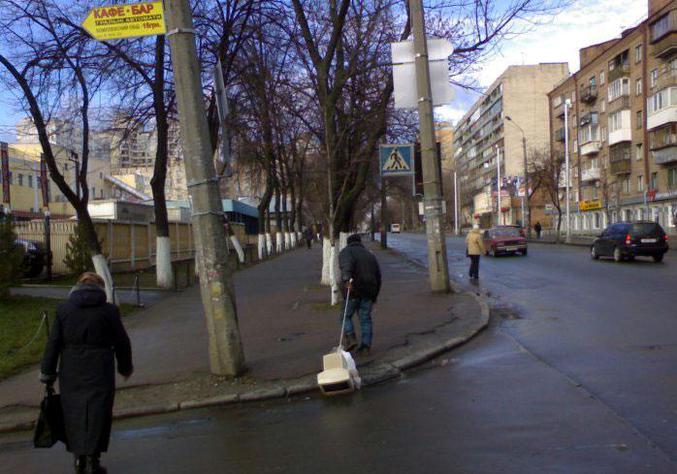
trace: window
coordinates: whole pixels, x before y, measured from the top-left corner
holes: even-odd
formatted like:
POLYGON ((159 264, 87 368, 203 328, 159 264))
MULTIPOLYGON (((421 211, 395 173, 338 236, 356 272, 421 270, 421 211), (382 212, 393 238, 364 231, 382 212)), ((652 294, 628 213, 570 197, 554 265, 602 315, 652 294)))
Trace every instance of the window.
POLYGON ((95 199, 96 196, 95 187, 92 187, 92 195, 95 199))
POLYGON ((677 187, 677 168, 671 168, 667 170, 667 175, 668 187, 671 189, 676 189, 677 187))
POLYGON ((629 95, 629 79, 626 77, 620 78, 610 83, 608 87, 608 98, 609 102, 610 102, 622 96, 629 95))
POLYGON ((647 102, 648 112, 647 110, 648 115, 652 115, 672 105, 677 105, 677 87, 671 87, 662 90, 650 96, 647 102))
POLYGON ((605 71, 601 71, 599 76, 600 80, 599 78, 600 85, 606 84, 605 83, 605 71))
POLYGON ((33 188, 33 177, 32 175, 28 175, 28 186, 29 188, 33 188))
POLYGON ((600 105, 601 113, 605 113, 606 111, 606 102, 603 98, 600 105))
POLYGON ((635 154, 635 158, 637 161, 642 160, 643 156, 643 146, 640 142, 640 144, 637 144, 635 148, 636 153, 635 154))
POLYGON ((650 87, 653 88, 655 87, 657 82, 658 76, 658 70, 656 69, 654 69, 650 71, 650 87))
POLYGON ((18 184, 19 186, 23 186, 23 174, 20 173, 18 176, 18 184))
POLYGON ((594 76, 590 77, 589 82, 590 87, 593 89, 596 87, 596 78, 597 77, 594 76))
POLYGON ((553 107, 558 107, 562 104, 563 100, 562 101, 562 96, 557 96, 553 98, 552 103, 553 107))
POLYGON ((654 189, 654 190, 658 188, 658 174, 657 172, 653 172, 651 173, 650 184, 650 189, 654 189))
POLYGON ((103 174, 101 171, 99 174, 99 179, 102 180, 103 178, 103 174))
POLYGON ((623 184, 622 189, 624 193, 630 193, 630 179, 627 175, 623 180, 623 184))
POLYGON ((642 112, 641 110, 636 112, 636 128, 638 129, 642 129, 643 123, 643 117, 642 112))
POLYGON ((621 110, 614 113, 609 114, 608 122, 609 130, 610 132, 614 132, 621 129, 630 127, 629 120, 630 116, 627 110, 627 116, 624 122, 623 118, 625 110, 621 110))
POLYGON ((635 62, 637 63, 641 62, 642 58, 642 45, 640 44, 635 47, 635 62))
POLYGON ((607 137, 607 130, 605 127, 601 127, 603 128, 600 128, 600 137, 601 141, 606 141, 607 137))
POLYGON ((636 89, 636 95, 638 96, 642 94, 642 79, 640 78, 635 81, 636 89))
POLYGON ((651 40, 655 41, 663 36, 670 31, 671 27, 670 17, 670 13, 668 13, 651 25, 651 40))
POLYGON ((643 175, 638 175, 637 178, 637 191, 640 192, 644 190, 644 184, 643 175))

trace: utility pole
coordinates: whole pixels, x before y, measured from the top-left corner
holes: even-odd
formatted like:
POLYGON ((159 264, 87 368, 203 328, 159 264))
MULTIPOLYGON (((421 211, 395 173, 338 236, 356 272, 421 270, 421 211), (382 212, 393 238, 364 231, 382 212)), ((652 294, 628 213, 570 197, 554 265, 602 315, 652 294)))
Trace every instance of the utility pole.
POLYGON ((430 284, 433 291, 449 292, 449 278, 445 237, 442 222, 442 205, 440 169, 437 165, 437 153, 435 135, 432 97, 424 16, 422 0, 409 0, 411 22, 414 39, 415 63, 418 104, 424 195, 424 210, 426 230, 428 245, 428 265, 430 284))
POLYGON ((570 234, 570 174, 569 151, 569 133, 568 114, 571 103, 570 99, 566 99, 564 106, 565 122, 565 126, 564 130, 565 136, 565 174, 566 196, 566 237, 565 242, 569 243, 571 235, 570 234))
POLYGON ((236 376, 244 371, 244 356, 240 338, 234 289, 226 244, 226 235, 218 182, 210 149, 210 142, 202 93, 202 87, 195 43, 195 36, 189 0, 165 0, 165 8, 167 27, 167 37, 170 43, 182 140, 185 157, 186 176, 191 203, 192 223, 200 277, 201 292, 208 332, 211 373, 218 375, 236 376))
POLYGON ((457 172, 454 170, 454 227, 455 235, 459 235, 459 209, 458 196, 459 198, 458 187, 457 172))
POLYGON ((501 184, 500 159, 500 149, 498 145, 496 145, 497 169, 497 218, 496 223, 497 221, 497 227, 501 225, 500 219, 501 213, 501 194, 502 188, 501 184))
POLYGON ((387 204, 386 187, 386 183, 385 179, 381 175, 380 182, 381 213, 380 245, 382 249, 387 249, 387 234, 388 230, 387 228, 388 224, 387 219, 387 204))

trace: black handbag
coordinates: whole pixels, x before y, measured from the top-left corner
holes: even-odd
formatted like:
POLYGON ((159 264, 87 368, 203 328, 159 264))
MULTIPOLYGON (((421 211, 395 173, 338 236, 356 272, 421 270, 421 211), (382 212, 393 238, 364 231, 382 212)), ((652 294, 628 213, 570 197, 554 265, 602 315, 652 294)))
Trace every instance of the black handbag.
POLYGON ((41 403, 39 416, 35 426, 34 437, 34 448, 50 448, 59 441, 66 442, 63 412, 61 402, 60 395, 55 393, 54 389, 51 385, 47 385, 45 395, 41 403))

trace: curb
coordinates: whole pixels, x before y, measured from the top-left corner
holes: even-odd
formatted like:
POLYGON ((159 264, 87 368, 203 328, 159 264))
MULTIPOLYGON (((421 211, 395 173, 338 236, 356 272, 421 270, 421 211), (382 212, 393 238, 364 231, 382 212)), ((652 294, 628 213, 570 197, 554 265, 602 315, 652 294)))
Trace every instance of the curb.
MULTIPOLYGON (((229 405, 245 402, 257 402, 284 398, 319 391, 315 377, 305 376, 284 382, 280 385, 232 394, 226 394, 203 399, 191 399, 179 402, 172 402, 114 410, 113 419, 118 420, 144 416, 163 414, 192 409, 229 405)), ((360 370, 363 385, 367 386, 382 383, 402 376, 405 371, 421 365, 426 362, 469 341, 488 326, 490 317, 490 309, 486 296, 464 290, 454 280, 449 281, 455 293, 470 293, 480 306, 480 322, 465 333, 442 342, 435 346, 426 348, 392 362, 365 367, 360 370)), ((7 433, 34 429, 35 421, 3 425, 0 425, 0 433, 7 433)), ((389 249, 416 265, 423 267, 420 263, 413 261, 393 249, 389 249)))

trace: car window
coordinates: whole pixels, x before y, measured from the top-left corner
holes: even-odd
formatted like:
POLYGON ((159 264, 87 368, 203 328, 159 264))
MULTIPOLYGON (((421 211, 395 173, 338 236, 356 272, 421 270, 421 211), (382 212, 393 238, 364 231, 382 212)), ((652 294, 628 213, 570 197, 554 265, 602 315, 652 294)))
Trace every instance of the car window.
POLYGON ((654 235, 661 232, 660 228, 657 224, 653 223, 635 223, 631 225, 630 232, 634 235, 654 235))
POLYGON ((495 236, 520 236, 519 231, 518 229, 514 228, 501 228, 497 229, 493 229, 491 233, 495 236))

